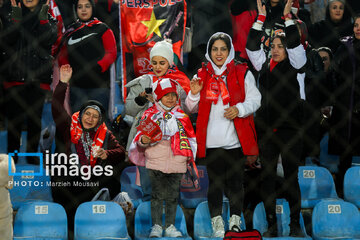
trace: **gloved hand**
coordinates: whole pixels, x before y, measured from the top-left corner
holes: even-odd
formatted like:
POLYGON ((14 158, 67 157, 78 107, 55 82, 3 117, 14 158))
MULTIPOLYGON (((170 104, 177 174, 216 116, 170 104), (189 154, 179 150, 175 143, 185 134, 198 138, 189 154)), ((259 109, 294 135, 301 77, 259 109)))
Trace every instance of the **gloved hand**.
POLYGON ((140 106, 144 106, 148 101, 146 97, 144 96, 138 95, 140 96, 138 96, 134 99, 137 105, 138 104, 140 106))
POLYGON ((42 5, 41 9, 39 13, 38 17, 40 21, 44 20, 48 20, 48 16, 49 4, 49 0, 47 0, 46 4, 42 5))
POLYGON ((21 4, 19 3, 17 4, 15 0, 11 0, 11 9, 12 7, 11 14, 11 19, 15 22, 20 22, 22 19, 22 13, 21 4))

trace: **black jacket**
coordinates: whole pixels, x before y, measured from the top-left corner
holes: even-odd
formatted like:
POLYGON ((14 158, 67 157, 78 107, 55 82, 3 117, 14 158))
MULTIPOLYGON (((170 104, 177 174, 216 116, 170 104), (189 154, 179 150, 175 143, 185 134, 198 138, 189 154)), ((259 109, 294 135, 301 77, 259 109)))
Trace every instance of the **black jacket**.
POLYGON ((335 55, 334 60, 334 67, 336 84, 336 88, 334 92, 335 96, 334 106, 332 115, 330 119, 331 123, 331 126, 329 134, 329 153, 334 154, 341 155, 351 142, 354 146, 352 155, 360 155, 360 86, 360 41, 351 37, 344 40, 335 55))
POLYGON ((352 34, 352 27, 351 20, 346 10, 345 12, 342 21, 338 23, 331 22, 329 11, 329 7, 327 7, 325 20, 315 23, 308 27, 309 33, 309 40, 310 44, 316 48, 323 47, 329 47, 334 54, 340 45, 340 38, 347 36, 352 34))
MULTIPOLYGON (((300 87, 297 79, 297 75, 300 70, 292 66, 288 57, 284 60, 280 62, 270 71, 270 61, 268 58, 265 62, 265 56, 261 59, 254 59, 251 53, 248 52, 249 57, 254 66, 256 65, 263 64, 260 70, 259 87, 262 96, 261 107, 256 113, 256 119, 257 130, 262 131, 266 131, 269 129, 277 129, 284 128, 299 129, 302 123, 303 103, 300 97, 300 87)), ((285 32, 287 37, 287 49, 293 49, 300 46, 300 37, 296 25, 291 25, 285 28, 285 32)), ((262 31, 259 31, 252 28, 248 36, 247 49, 254 52, 264 51, 260 49, 260 43, 262 35, 262 31)))
POLYGON ((6 80, 7 82, 41 83, 51 84, 52 80, 52 70, 53 58, 51 55, 51 48, 57 38, 57 30, 56 21, 48 12, 48 21, 40 21, 38 15, 43 4, 41 0, 36 9, 31 13, 26 7, 22 6, 22 20, 18 23, 12 22, 11 26, 7 29, 7 33, 4 40, 7 44, 9 46, 8 53, 10 63, 9 70, 10 78, 6 80))

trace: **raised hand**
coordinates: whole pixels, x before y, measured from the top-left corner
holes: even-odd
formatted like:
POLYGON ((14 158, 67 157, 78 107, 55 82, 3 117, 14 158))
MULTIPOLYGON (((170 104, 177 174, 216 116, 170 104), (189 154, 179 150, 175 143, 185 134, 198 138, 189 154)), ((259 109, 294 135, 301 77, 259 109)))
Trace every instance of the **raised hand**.
POLYGON ((261 0, 257 0, 257 4, 258 12, 259 15, 263 15, 266 16, 266 6, 262 4, 262 1, 261 0))
POLYGON ((11 0, 11 6, 13 7, 17 7, 21 8, 21 4, 20 1, 17 5, 16 0, 11 0))
POLYGON ((46 20, 48 19, 48 15, 49 5, 50 0, 46 0, 48 1, 44 4, 43 4, 39 13, 39 20, 46 20))
POLYGON ((198 94, 202 89, 203 87, 203 83, 200 78, 194 78, 190 81, 190 85, 191 93, 194 95, 198 94))
POLYGON ((293 4, 293 0, 288 0, 284 8, 283 15, 283 16, 287 16, 291 11, 291 8, 293 4))
POLYGON ((11 18, 15 23, 19 23, 22 19, 22 10, 20 2, 17 5, 16 0, 11 0, 11 7, 12 5, 11 10, 12 8, 11 13, 11 18))
POLYGON ((64 83, 68 83, 70 81, 72 74, 72 69, 70 65, 69 64, 65 64, 60 67, 60 81, 64 83))

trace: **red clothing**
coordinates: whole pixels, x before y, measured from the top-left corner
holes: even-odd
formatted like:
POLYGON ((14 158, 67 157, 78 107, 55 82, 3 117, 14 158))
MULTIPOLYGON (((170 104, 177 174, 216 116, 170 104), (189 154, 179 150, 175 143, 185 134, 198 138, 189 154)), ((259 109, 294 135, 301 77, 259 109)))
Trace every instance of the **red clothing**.
POLYGON ((59 57, 59 66, 66 64, 70 64, 73 69, 72 81, 70 81, 70 85, 74 87, 85 88, 108 88, 110 84, 110 74, 109 67, 115 62, 117 53, 115 38, 111 29, 107 25, 96 19, 93 19, 85 23, 78 21, 75 23, 71 32, 65 34, 65 44, 62 46, 59 57))
MULTIPOLYGON (((52 107, 52 113, 54 121, 56 124, 56 130, 62 144, 65 144, 65 149, 60 150, 69 154, 71 154, 71 137, 70 133, 71 121, 71 116, 69 116, 64 108, 65 93, 68 85, 60 81, 56 87, 53 94, 52 107)), ((107 146, 106 150, 108 157, 106 160, 110 164, 119 164, 121 160, 125 160, 125 149, 120 145, 111 131, 107 130, 108 137, 107 138, 107 146)), ((82 150, 77 154, 84 154, 82 146, 82 150)), ((75 146, 78 151, 79 148, 75 146)))
POLYGON ((240 52, 240 57, 244 58, 245 59, 249 59, 245 50, 248 35, 251 28, 257 16, 257 12, 256 10, 252 10, 250 11, 246 11, 236 16, 232 15, 233 37, 233 41, 234 49, 236 52, 240 52))
MULTIPOLYGON (((204 82, 204 86, 200 93, 200 98, 198 116, 196 125, 199 126, 196 131, 196 136, 198 147, 197 156, 202 159, 206 154, 206 142, 207 128, 211 107, 212 102, 206 99, 206 90, 211 78, 211 74, 215 74, 210 63, 206 64, 198 72, 198 77, 204 82)), ((258 155, 259 153, 257 142, 257 137, 254 124, 253 115, 243 118, 235 117, 234 122, 235 127, 244 155, 258 155)), ((245 94, 244 81, 247 70, 246 64, 235 65, 234 60, 227 65, 229 72, 227 76, 227 86, 230 96, 230 106, 233 106, 240 102, 244 102, 245 98, 245 94)))

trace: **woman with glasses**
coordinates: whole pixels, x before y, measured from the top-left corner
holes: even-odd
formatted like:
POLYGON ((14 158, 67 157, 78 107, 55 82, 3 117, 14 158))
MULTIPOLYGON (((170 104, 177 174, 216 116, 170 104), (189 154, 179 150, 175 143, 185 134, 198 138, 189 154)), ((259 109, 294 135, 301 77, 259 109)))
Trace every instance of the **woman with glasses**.
MULTIPOLYGON (((105 187, 109 189, 110 197, 114 198, 116 194, 120 191, 120 184, 119 180, 123 161, 125 158, 125 150, 118 142, 113 134, 107 128, 104 122, 105 118, 105 110, 101 103, 94 100, 90 100, 84 103, 79 111, 75 112, 72 116, 68 115, 64 107, 64 102, 65 94, 72 76, 72 68, 67 64, 60 67, 60 81, 55 90, 53 95, 52 110, 53 117, 56 124, 56 130, 61 138, 62 146, 58 147, 58 153, 66 153, 67 156, 76 154, 79 168, 88 168, 87 172, 80 172, 75 176, 68 176, 64 175, 58 176, 52 176, 52 182, 71 182, 70 186, 62 187, 52 187, 54 201, 62 204, 67 211, 70 231, 73 227, 73 221, 76 209, 79 204, 86 201, 90 201, 100 189, 105 187), (99 174, 101 175, 93 174, 88 179, 84 180, 81 176, 88 175, 89 170, 95 173, 95 168, 99 170, 101 168, 110 174, 99 174), (74 186, 74 182, 83 183, 91 187, 74 186)), ((71 166, 70 160, 68 164, 64 163, 65 168, 71 166)))

